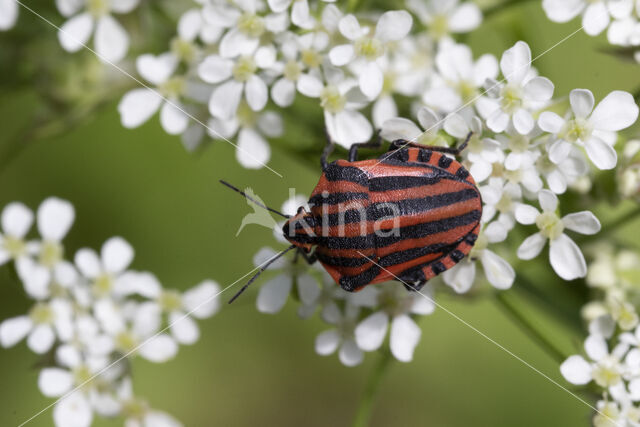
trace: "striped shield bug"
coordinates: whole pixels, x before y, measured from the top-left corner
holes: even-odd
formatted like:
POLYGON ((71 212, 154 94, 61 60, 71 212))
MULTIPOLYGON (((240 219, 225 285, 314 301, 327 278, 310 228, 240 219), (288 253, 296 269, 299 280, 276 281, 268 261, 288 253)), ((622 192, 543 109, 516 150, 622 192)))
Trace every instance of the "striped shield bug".
MULTIPOLYGON (((359 148, 376 148, 382 144, 379 138, 367 143, 354 144, 349 150, 349 160, 326 161, 335 146, 329 138, 321 159, 322 175, 309 200, 310 211, 300 206, 296 215, 288 216, 258 203, 262 207, 287 218, 282 232, 291 245, 270 262, 295 248, 310 263, 319 261, 336 282, 346 291, 358 291, 367 285, 392 280, 400 280, 409 289, 420 289, 428 280, 449 269, 468 255, 478 236, 482 211, 482 203, 480 193, 472 177, 459 161, 446 155, 458 156, 472 137, 470 133, 458 148, 427 146, 402 140, 393 141, 388 152, 376 159, 357 160, 359 148)), ((240 295, 268 265, 265 265, 231 300, 240 295)), ((222 183, 248 197, 234 186, 222 183)))

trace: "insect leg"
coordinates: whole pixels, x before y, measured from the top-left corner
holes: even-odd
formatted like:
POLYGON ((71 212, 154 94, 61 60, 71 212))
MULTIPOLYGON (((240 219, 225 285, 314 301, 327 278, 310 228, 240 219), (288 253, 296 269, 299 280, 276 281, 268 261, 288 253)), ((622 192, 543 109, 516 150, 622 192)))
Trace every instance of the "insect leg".
POLYGON ((314 250, 314 252, 309 254, 304 251, 304 250, 299 248, 297 254, 298 254, 303 257, 304 260, 310 265, 314 264, 318 259, 316 254, 314 250))
POLYGON ((469 132, 469 133, 463 142, 459 146, 455 147, 429 146, 420 144, 415 142, 409 141, 402 139, 392 141, 390 151, 405 147, 414 147, 422 149, 429 149, 427 150, 438 152, 455 155, 456 156, 460 155, 462 151, 466 148, 474 132, 469 132))
POLYGON ((321 166, 323 171, 327 169, 328 165, 328 158, 334 150, 335 144, 325 127, 326 144, 321 156, 321 166))
POLYGON ((371 141, 362 143, 356 143, 351 146, 349 152, 349 162, 353 162, 357 160, 358 154, 358 149, 363 148, 369 148, 374 149, 382 147, 382 139, 380 135, 380 130, 378 130, 374 136, 371 141))

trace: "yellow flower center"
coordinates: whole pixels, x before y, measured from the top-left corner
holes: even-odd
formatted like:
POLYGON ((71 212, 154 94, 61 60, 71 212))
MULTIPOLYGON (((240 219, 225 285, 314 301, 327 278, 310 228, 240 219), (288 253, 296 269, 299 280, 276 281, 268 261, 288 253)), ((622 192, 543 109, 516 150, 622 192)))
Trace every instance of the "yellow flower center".
POLYGON ((111 292, 114 285, 114 281, 112 277, 108 274, 102 274, 96 278, 93 284, 93 291, 96 296, 101 297, 108 296, 111 292))
POLYGON ((315 68, 319 67, 322 63, 322 56, 317 52, 310 49, 301 51, 301 60, 304 65, 309 68, 315 68))
POLYGON ((324 88, 322 92, 320 97, 321 103, 321 107, 325 110, 329 112, 334 114, 339 112, 343 110, 345 106, 346 102, 346 98, 341 94, 337 87, 333 86, 329 86, 324 88))
POLYGON ((174 99, 180 97, 183 93, 185 88, 185 84, 184 77, 176 76, 171 78, 162 84, 158 89, 165 98, 174 99))
POLYGON ((243 56, 237 60, 232 70, 232 74, 236 81, 242 82, 246 82, 256 71, 257 67, 253 58, 247 56, 243 56))
POLYGON ((110 9, 108 0, 87 0, 87 9, 91 15, 95 18, 99 18, 109 13, 110 9))
POLYGON ((457 83, 456 88, 457 91, 465 103, 469 102, 476 97, 477 91, 475 85, 471 82, 466 80, 462 80, 457 83))
POLYGON ((530 144, 528 136, 517 135, 510 137, 508 144, 509 149, 513 152, 520 153, 524 152, 528 150, 530 144))
POLYGON ((255 38, 259 37, 264 33, 265 29, 265 24, 263 18, 254 14, 246 13, 240 17, 237 23, 237 28, 242 32, 251 37, 255 38))
POLYGON ((159 304, 164 311, 169 312, 179 310, 182 308, 182 299, 180 293, 176 291, 171 290, 169 291, 165 291, 160 295, 159 300, 159 304))
POLYGON ((115 344, 117 349, 124 353, 129 352, 136 348, 138 342, 134 335, 130 331, 126 331, 118 334, 115 339, 115 344))
POLYGON ((618 368, 617 360, 609 356, 597 364, 592 371, 592 375, 595 382, 602 387, 608 388, 609 387, 617 384, 621 379, 621 375, 618 368))
MULTIPOLYGON (((379 293, 377 298, 379 307, 392 317, 398 315, 408 312, 413 301, 406 292, 399 292, 404 290, 397 286, 387 286, 379 293)), ((411 282, 409 285, 413 285, 411 282)))
POLYGON ((37 303, 30 311, 29 316, 35 324, 49 324, 53 323, 54 319, 54 313, 50 306, 46 304, 42 303, 37 303))
POLYGON ((244 100, 239 105, 236 114, 236 116, 240 124, 244 127, 254 127, 258 120, 258 116, 249 106, 244 100))
POLYGON ((434 39, 438 40, 446 36, 449 32, 449 26, 448 17, 445 15, 436 15, 433 19, 429 26, 429 33, 434 39))
POLYGON ((562 234, 564 229, 564 225, 556 213, 552 212, 544 212, 536 217, 536 224, 540 231, 543 236, 551 240, 558 238, 562 234))
POLYGON ((384 49, 383 45, 381 41, 375 38, 371 37, 364 37, 357 40, 354 45, 355 51, 357 56, 363 57, 369 61, 372 61, 378 58, 384 54, 384 49))
POLYGON ((522 100, 523 95, 522 90, 520 87, 513 85, 507 85, 501 89, 501 98, 502 96, 501 104, 503 111, 510 114, 514 113, 521 108, 523 103, 522 100))
POLYGON ((54 241, 46 241, 42 243, 39 259, 41 264, 47 267, 53 267, 61 260, 63 256, 64 250, 63 246, 59 243, 54 241))
POLYGON ((2 243, 4 248, 8 251, 13 258, 17 258, 25 254, 26 250, 26 243, 21 239, 10 236, 5 236, 5 237, 2 243))
POLYGON ((76 386, 84 385, 88 385, 88 384, 92 379, 92 374, 89 368, 85 365, 80 365, 72 370, 72 373, 76 386))
POLYGON ((558 135, 561 139, 572 142, 580 141, 584 141, 588 140, 591 135, 593 128, 591 124, 586 120, 582 118, 577 118, 568 121, 564 126, 558 135))
POLYGON ((283 73, 284 77, 292 81, 297 81, 301 74, 302 70, 300 66, 297 62, 293 60, 289 60, 285 65, 283 73))
POLYGON ((181 60, 185 62, 191 62, 195 58, 196 52, 196 48, 194 44, 189 41, 176 37, 171 42, 170 46, 171 52, 175 55, 181 60))
POLYGON ((126 419, 133 419, 142 420, 145 416, 149 410, 149 406, 145 400, 139 399, 130 399, 122 402, 122 412, 126 419))

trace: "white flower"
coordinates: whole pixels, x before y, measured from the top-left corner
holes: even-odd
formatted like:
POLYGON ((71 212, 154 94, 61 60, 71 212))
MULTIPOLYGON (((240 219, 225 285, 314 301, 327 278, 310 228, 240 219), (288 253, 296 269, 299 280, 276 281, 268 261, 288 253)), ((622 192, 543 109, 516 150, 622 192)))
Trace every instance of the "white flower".
POLYGON ((522 190, 520 186, 511 182, 507 182, 502 178, 493 177, 489 179, 488 184, 480 187, 480 189, 484 205, 483 208, 482 223, 489 223, 498 213, 498 222, 504 226, 507 230, 511 230, 515 224, 515 210, 518 203, 522 198, 522 190))
MULTIPOLYGON (((263 284, 260 288, 256 302, 256 306, 260 312, 274 314, 280 311, 285 304, 291 292, 294 281, 297 285, 297 292, 302 304, 310 305, 317 299, 320 294, 320 288, 318 282, 310 274, 306 273, 306 262, 299 258, 296 263, 292 263, 284 259, 280 258, 271 264, 267 270, 274 270, 278 269, 283 271, 279 275, 263 284)), ((259 266, 275 256, 276 252, 270 248, 264 247, 254 257, 254 265, 259 266)))
POLYGON ((236 117, 229 120, 225 120, 213 118, 208 121, 209 135, 214 138, 231 138, 237 134, 237 141, 236 158, 243 167, 251 169, 257 169, 263 167, 270 158, 271 150, 265 137, 274 138, 281 137, 284 131, 282 118, 278 113, 270 111, 260 113, 256 113, 244 102, 240 102, 236 117))
POLYGON ((443 126, 443 122, 435 112, 427 107, 421 107, 417 113, 418 122, 424 131, 418 127, 415 123, 408 119, 402 118, 393 118, 386 121, 383 125, 381 132, 381 136, 388 141, 392 141, 400 139, 419 143, 428 146, 447 146, 448 144, 446 139, 440 132, 443 126))
POLYGON ((332 354, 339 348, 338 353, 340 361, 346 366, 355 366, 361 363, 364 357, 363 351, 359 348, 355 340, 355 330, 357 323, 359 311, 358 307, 347 303, 343 312, 336 308, 336 316, 328 322, 336 326, 317 335, 315 342, 315 349, 317 353, 324 356, 332 354))
POLYGON ((27 336, 27 347, 38 354, 43 354, 50 350, 57 338, 63 342, 67 341, 72 338, 73 331, 72 314, 72 308, 69 301, 61 299, 55 299, 48 303, 38 303, 31 308, 28 315, 23 315, 4 320, 0 325, 0 344, 5 348, 13 346, 27 336))
POLYGON ((367 27, 361 27, 355 15, 347 15, 340 20, 339 27, 341 34, 351 42, 350 44, 338 45, 331 49, 329 56, 332 64, 336 66, 343 66, 350 63, 359 77, 359 86, 362 93, 370 99, 377 97, 381 92, 383 85, 383 74, 378 61, 385 53, 390 42, 394 42, 402 39, 410 32, 412 24, 411 15, 405 11, 388 11, 381 16, 376 26, 375 33, 371 33, 371 29, 367 27))
POLYGON ((550 20, 561 23, 568 22, 582 13, 582 25, 586 33, 593 36, 599 34, 609 25, 610 17, 605 0, 543 0, 542 5, 545 12, 550 20))
POLYGON ((223 120, 228 120, 235 117, 241 100, 244 99, 249 107, 254 111, 261 111, 265 106, 268 100, 268 90, 266 82, 258 73, 260 69, 270 68, 275 64, 276 52, 273 46, 263 46, 256 50, 254 54, 240 56, 234 59, 230 59, 219 55, 210 55, 198 66, 198 74, 204 82, 219 85, 214 89, 209 102, 209 111, 213 117, 223 120))
POLYGON ((542 107, 551 99, 554 89, 554 85, 549 79, 532 75, 531 64, 531 52, 527 43, 520 41, 504 53, 500 62, 500 69, 507 82, 503 85, 491 82, 489 93, 497 95, 497 99, 485 97, 478 99, 476 105, 480 113, 487 121, 487 126, 495 132, 499 133, 504 131, 511 123, 521 135, 529 134, 533 129, 535 124, 532 114, 532 110, 542 107))
POLYGON ((584 347, 587 355, 594 362, 590 362, 580 355, 574 355, 565 360, 560 367, 560 371, 567 381, 573 384, 580 385, 586 384, 593 380, 600 386, 606 388, 617 385, 622 380, 622 376, 624 372, 624 367, 621 361, 629 348, 628 344, 623 343, 619 344, 609 353, 605 337, 600 335, 591 335, 585 340, 584 347))
POLYGON ((125 93, 118 106, 122 125, 127 128, 137 128, 149 120, 159 109, 161 125, 168 134, 175 135, 185 132, 189 123, 189 118, 185 111, 184 105, 180 102, 180 98, 185 95, 188 84, 183 76, 173 76, 179 62, 178 57, 172 53, 168 52, 157 56, 146 54, 139 56, 136 61, 136 66, 139 73, 146 81, 157 87, 155 88, 138 88, 125 93))
POLYGON ((215 20, 214 22, 230 29, 222 38, 219 45, 219 55, 226 58, 232 58, 243 55, 250 55, 254 53, 260 44, 261 37, 275 35, 285 31, 289 26, 289 21, 286 12, 262 15, 264 5, 262 1, 256 0, 246 0, 235 4, 243 10, 239 10, 222 4, 215 4, 209 8, 208 15, 215 20))
POLYGON ((588 165, 585 157, 583 153, 575 147, 572 147, 568 156, 558 164, 554 163, 549 157, 548 150, 553 142, 547 145, 548 149, 536 160, 536 168, 544 177, 550 190, 557 194, 562 194, 566 191, 568 186, 574 183, 578 178, 587 174, 588 170, 588 165))
POLYGON ((548 238, 550 244, 549 259, 554 270, 562 279, 571 280, 586 276, 587 271, 584 257, 578 246, 564 232, 565 228, 582 234, 595 234, 602 228, 596 217, 589 210, 566 215, 560 218, 556 212, 558 204, 557 196, 549 190, 541 190, 538 197, 540 205, 543 209, 542 213, 532 206, 523 204, 518 205, 515 211, 516 219, 523 224, 536 224, 540 231, 528 237, 519 247, 517 253, 519 258, 527 260, 535 258, 541 252, 548 238))
POLYGON ((286 11, 291 5, 291 22, 298 27, 309 30, 313 28, 316 24, 315 20, 310 13, 308 0, 267 0, 270 8, 273 12, 280 13, 286 11))
POLYGON ((436 57, 436 62, 438 73, 434 78, 432 85, 424 94, 422 100, 428 105, 444 112, 452 112, 467 103, 473 102, 479 94, 479 90, 483 87, 487 79, 494 80, 498 74, 498 63, 495 57, 489 54, 483 55, 474 62, 472 51, 467 45, 459 44, 441 46, 436 57))
POLYGON ((345 78, 344 73, 339 69, 329 66, 322 67, 327 85, 323 85, 321 79, 310 74, 301 76, 298 85, 298 89, 302 94, 314 98, 320 98, 320 104, 324 111, 325 126, 332 140, 348 149, 353 143, 366 142, 373 136, 373 129, 371 124, 365 116, 357 110, 364 108, 368 103, 368 99, 364 96, 352 79, 345 78))
POLYGON ((63 48, 70 52, 76 52, 86 45, 95 28, 94 47, 100 60, 107 62, 118 62, 123 59, 129 49, 129 37, 126 31, 110 13, 128 13, 138 6, 139 0, 97 0, 86 2, 81 2, 73 0, 58 0, 56 3, 61 14, 66 17, 71 17, 61 27, 58 33, 59 40, 63 48))
POLYGON ((594 108, 594 98, 592 93, 585 89, 575 89, 570 93, 570 98, 573 114, 571 118, 565 120, 553 112, 544 112, 540 115, 539 122, 540 128, 557 136, 558 141, 551 146, 549 150, 550 159, 558 164, 568 156, 572 143, 579 143, 585 147, 587 154, 596 167, 600 169, 613 169, 617 162, 617 154, 613 147, 616 139, 615 132, 631 126, 637 119, 639 110, 631 94, 621 91, 613 91, 608 95, 594 108))
POLYGON ((15 24, 17 20, 19 9, 18 3, 14 0, 0 0, 0 31, 5 31, 11 29, 15 24))
POLYGON ((496 243, 505 240, 508 231, 498 222, 494 222, 486 227, 479 235, 477 240, 469 256, 452 268, 443 273, 443 278, 446 284, 453 288, 458 293, 465 293, 471 288, 475 280, 476 266, 475 260, 479 259, 481 263, 486 277, 490 284, 497 289, 509 289, 515 280, 515 272, 509 263, 494 252, 487 248, 490 243, 496 243))
POLYGON ((459 5, 459 0, 431 0, 427 2, 419 0, 410 0, 407 5, 409 9, 413 11, 428 28, 429 33, 437 40, 449 37, 453 33, 464 33, 469 32, 478 27, 482 20, 482 14, 479 8, 474 2, 470 1, 459 5))
POLYGON ((124 410, 124 414, 126 418, 124 423, 125 427, 183 427, 180 422, 167 413, 150 408, 147 402, 134 396, 132 382, 128 376, 122 382, 117 392, 118 398, 124 410))
POLYGON ((113 296, 122 297, 137 292, 127 272, 127 270, 133 259, 134 255, 134 251, 130 244, 120 237, 112 237, 105 242, 102 246, 100 256, 92 249, 84 248, 77 251, 75 255, 75 263, 78 269, 85 278, 89 279, 91 288, 94 296, 98 298, 113 296))
POLYGON ((58 402, 53 409, 53 416, 56 427, 88 427, 92 424, 93 418, 93 411, 87 397, 80 391, 76 391, 58 402))
POLYGON ((379 310, 362 320, 355 329, 355 337, 358 347, 365 351, 375 351, 382 345, 388 329, 391 317, 390 347, 392 353, 397 360, 407 362, 412 361, 414 350, 419 341, 421 334, 420 328, 410 316, 410 314, 425 315, 431 314, 436 309, 432 299, 430 287, 426 286, 419 292, 408 292, 401 284, 395 283, 386 283, 375 288, 377 292, 377 298, 380 305, 379 310))
POLYGON ((504 154, 498 141, 490 138, 482 138, 483 128, 482 122, 478 117, 474 116, 469 120, 465 119, 461 114, 454 113, 447 116, 444 124, 444 128, 446 132, 459 140, 465 140, 470 133, 472 133, 471 137, 468 142, 468 145, 463 154, 471 164, 469 171, 477 183, 484 181, 491 175, 494 163, 502 163, 504 160, 504 154))
POLYGON ((192 318, 202 319, 212 316, 219 308, 219 301, 216 297, 219 293, 219 285, 212 281, 205 281, 183 293, 173 290, 164 290, 153 274, 145 274, 137 279, 140 289, 145 288, 144 295, 148 298, 153 298, 153 301, 140 303, 137 314, 139 321, 151 326, 150 331, 155 331, 161 322, 163 313, 167 315, 171 334, 178 343, 188 345, 194 344, 199 338, 200 332, 197 324, 192 318))

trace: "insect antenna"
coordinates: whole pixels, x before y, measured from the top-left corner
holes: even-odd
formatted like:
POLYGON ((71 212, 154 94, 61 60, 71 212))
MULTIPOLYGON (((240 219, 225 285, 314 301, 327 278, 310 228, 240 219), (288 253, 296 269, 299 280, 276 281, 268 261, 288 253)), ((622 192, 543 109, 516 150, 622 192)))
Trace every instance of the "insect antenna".
POLYGON ((297 246, 292 245, 279 253, 263 265, 262 265, 258 271, 228 302, 229 305, 240 296, 249 286, 253 282, 274 262, 282 256, 297 246))
POLYGON ((282 213, 272 208, 268 207, 262 203, 249 196, 243 191, 223 180, 219 180, 220 183, 233 190, 237 192, 258 206, 271 212, 279 215, 289 220, 290 216, 282 213))

